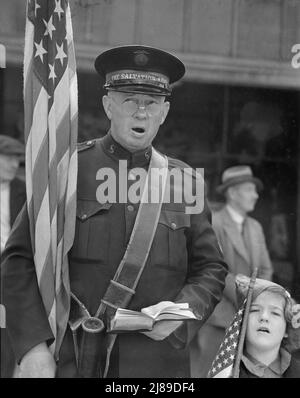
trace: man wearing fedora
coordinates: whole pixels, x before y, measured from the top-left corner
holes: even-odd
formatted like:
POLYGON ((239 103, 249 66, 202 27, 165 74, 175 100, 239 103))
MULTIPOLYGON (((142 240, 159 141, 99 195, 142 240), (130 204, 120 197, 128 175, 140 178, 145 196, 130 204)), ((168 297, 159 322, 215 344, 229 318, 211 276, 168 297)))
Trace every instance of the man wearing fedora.
MULTIPOLYGON (((188 344, 206 321, 222 297, 227 270, 210 221, 210 212, 204 199, 204 209, 195 214, 185 212, 186 202, 175 202, 174 196, 169 202, 145 204, 128 199, 121 201, 103 201, 97 196, 99 181, 95 178, 100 172, 110 169, 119 177, 121 161, 126 163, 128 170, 128 188, 132 188, 136 178, 136 172, 142 169, 148 172, 155 170, 154 164, 163 170, 183 169, 189 166, 179 161, 159 154, 151 145, 168 113, 170 104, 166 99, 171 93, 170 84, 177 81, 184 75, 185 67, 179 59, 160 49, 137 45, 128 45, 107 50, 98 56, 95 63, 96 70, 103 77, 108 94, 103 96, 103 106, 111 125, 107 136, 78 145, 77 212, 75 238, 69 257, 69 268, 72 299, 70 322, 65 334, 56 362, 47 347, 53 342, 53 337, 37 286, 29 237, 27 214, 25 210, 8 242, 3 265, 3 284, 10 287, 4 297, 7 313, 7 323, 19 368, 19 377, 190 377, 188 344), (124 332, 118 335, 106 333, 109 328, 109 317, 119 306, 139 311, 143 308, 158 304, 163 301, 187 303, 198 319, 186 322, 173 320, 158 322, 151 331, 124 332)), ((173 180, 169 185, 173 193, 177 188, 173 180)), ((195 174, 191 181, 192 187, 196 180, 195 174)))
POLYGON ((235 287, 235 275, 240 273, 250 277, 254 269, 258 266, 258 277, 262 279, 271 280, 273 271, 266 244, 263 229, 259 222, 247 214, 252 212, 259 197, 258 193, 263 187, 262 181, 253 176, 251 167, 243 165, 237 165, 224 170, 222 177, 222 182, 217 188, 217 192, 225 197, 226 203, 224 207, 213 214, 213 227, 215 231, 225 259, 229 268, 222 300, 215 309, 212 315, 198 334, 199 354, 199 360, 196 366, 195 373, 201 372, 199 377, 205 377, 215 357, 220 344, 224 337, 226 328, 230 325, 237 308, 237 303, 235 287))
MULTIPOLYGON (((15 220, 26 200, 26 190, 24 181, 17 177, 17 174, 20 162, 24 157, 24 145, 19 141, 7 135, 0 135, 0 258, 3 251, 15 220)), ((1 329, 1 375, 8 374, 8 375, 12 374, 14 363, 12 353, 12 348, 8 338, 7 332, 5 329, 1 329)), ((2 285, 1 287, 1 303, 2 301, 2 285)))

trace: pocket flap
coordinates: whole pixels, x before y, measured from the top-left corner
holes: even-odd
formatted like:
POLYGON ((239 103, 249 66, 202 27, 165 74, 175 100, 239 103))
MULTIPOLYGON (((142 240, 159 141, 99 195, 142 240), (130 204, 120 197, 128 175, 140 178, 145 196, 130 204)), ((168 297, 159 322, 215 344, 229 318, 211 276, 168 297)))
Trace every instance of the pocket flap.
POLYGON ((167 226, 171 229, 176 230, 181 228, 190 227, 191 224, 190 219, 190 215, 189 215, 184 212, 180 212, 164 210, 160 213, 159 223, 163 224, 167 226))
POLYGON ((88 200, 79 200, 78 199, 77 204, 76 216, 82 221, 89 219, 89 218, 102 210, 107 210, 113 205, 110 203, 106 203, 102 204, 96 201, 88 200))

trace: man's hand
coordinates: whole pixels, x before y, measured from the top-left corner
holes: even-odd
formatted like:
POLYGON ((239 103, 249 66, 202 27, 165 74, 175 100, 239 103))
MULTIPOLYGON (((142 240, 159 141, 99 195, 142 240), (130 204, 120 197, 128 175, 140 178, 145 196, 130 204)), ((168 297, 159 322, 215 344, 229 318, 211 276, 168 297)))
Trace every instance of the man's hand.
POLYGON ((157 341, 162 340, 163 340, 167 337, 179 327, 184 322, 182 321, 158 321, 154 326, 153 330, 148 332, 141 332, 150 338, 157 341))
POLYGON ((56 364, 54 359, 48 348, 46 343, 40 343, 25 354, 21 361, 20 365, 15 373, 15 377, 20 378, 55 378, 56 364))

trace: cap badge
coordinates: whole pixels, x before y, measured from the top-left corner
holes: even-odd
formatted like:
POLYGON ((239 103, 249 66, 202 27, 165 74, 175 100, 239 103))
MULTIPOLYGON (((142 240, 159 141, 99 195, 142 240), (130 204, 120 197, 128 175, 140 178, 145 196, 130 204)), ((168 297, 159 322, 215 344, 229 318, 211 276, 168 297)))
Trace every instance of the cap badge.
POLYGON ((135 52, 134 61, 137 66, 144 66, 148 63, 149 59, 148 54, 147 52, 143 50, 140 50, 135 52))

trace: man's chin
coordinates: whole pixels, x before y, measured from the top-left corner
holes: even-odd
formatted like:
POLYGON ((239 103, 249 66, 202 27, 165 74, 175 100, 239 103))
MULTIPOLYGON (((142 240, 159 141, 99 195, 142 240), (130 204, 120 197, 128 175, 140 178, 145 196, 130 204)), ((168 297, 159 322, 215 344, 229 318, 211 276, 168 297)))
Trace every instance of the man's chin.
POLYGON ((135 152, 144 149, 145 149, 149 146, 146 144, 145 144, 143 140, 139 140, 138 139, 134 140, 130 140, 130 142, 127 142, 126 145, 124 145, 125 148, 131 152, 135 152))
POLYGON ((130 140, 128 140, 127 144, 136 150, 146 149, 150 144, 148 139, 147 138, 146 134, 138 135, 140 133, 134 133, 137 135, 132 135, 130 140))

